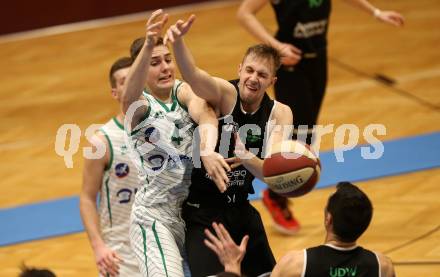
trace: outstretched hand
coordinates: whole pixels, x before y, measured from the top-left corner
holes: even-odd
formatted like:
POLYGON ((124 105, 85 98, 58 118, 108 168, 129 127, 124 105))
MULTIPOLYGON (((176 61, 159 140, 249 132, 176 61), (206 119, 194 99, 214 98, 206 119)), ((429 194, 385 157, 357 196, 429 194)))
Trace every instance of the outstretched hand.
POLYGON ((223 157, 223 156, 215 152, 213 152, 205 155, 201 155, 201 158, 206 171, 215 183, 222 194, 225 190, 226 191, 229 180, 226 173, 232 169, 230 167, 223 157))
POLYGON ((168 14, 164 14, 162 9, 161 9, 154 11, 148 20, 146 24, 146 42, 149 47, 154 47, 157 41, 157 40, 161 34, 164 26, 168 20, 168 14))
POLYGON ((404 25, 404 17, 400 14, 394 11, 380 11, 376 17, 381 21, 385 23, 393 25, 397 27, 400 27, 404 25))
POLYGON ((192 25, 196 18, 196 17, 193 13, 186 21, 180 20, 178 20, 175 24, 170 26, 167 31, 164 40, 164 44, 166 44, 169 40, 172 44, 173 43, 182 38, 190 29, 192 25))
POLYGON ((207 238, 204 242, 206 246, 216 253, 220 261, 224 266, 226 271, 235 273, 240 275, 240 265, 245 255, 249 236, 245 235, 242 239, 240 245, 238 245, 234 242, 229 233, 226 229, 222 224, 218 224, 214 222, 212 225, 215 231, 216 235, 212 234, 208 229, 205 229, 205 234, 207 238))

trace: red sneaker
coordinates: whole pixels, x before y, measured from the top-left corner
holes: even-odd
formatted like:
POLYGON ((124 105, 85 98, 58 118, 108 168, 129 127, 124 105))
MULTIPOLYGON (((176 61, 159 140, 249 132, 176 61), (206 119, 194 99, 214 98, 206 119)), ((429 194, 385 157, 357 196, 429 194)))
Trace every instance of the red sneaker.
POLYGON ((292 235, 298 232, 300 228, 300 225, 293 215, 288 206, 288 201, 286 197, 280 196, 272 197, 268 189, 263 191, 263 203, 266 207, 270 213, 272 217, 275 229, 283 234, 292 235))

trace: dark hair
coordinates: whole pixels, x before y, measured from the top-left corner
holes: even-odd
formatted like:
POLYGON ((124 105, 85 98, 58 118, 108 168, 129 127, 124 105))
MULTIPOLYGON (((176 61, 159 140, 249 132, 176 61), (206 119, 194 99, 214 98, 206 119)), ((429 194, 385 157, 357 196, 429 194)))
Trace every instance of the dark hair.
MULTIPOLYGON (((130 55, 133 60, 135 60, 142 48, 145 42, 145 37, 139 37, 133 41, 130 47, 130 55)), ((156 42, 155 46, 164 45, 162 37, 159 37, 156 42)))
POLYGON ((226 272, 222 272, 217 274, 214 276, 219 277, 240 277, 240 275, 235 274, 237 273, 226 272))
POLYGON ((51 271, 47 269, 41 269, 33 268, 29 268, 24 265, 21 268, 21 272, 19 276, 20 277, 56 277, 56 275, 51 271))
POLYGON ((332 215, 333 221, 333 233, 343 242, 354 242, 361 236, 368 227, 372 219, 373 209, 371 201, 366 194, 354 185, 348 182, 341 182, 337 184, 337 191, 329 197, 326 209, 332 215))
POLYGON ((114 73, 119 70, 125 68, 129 67, 131 66, 133 62, 132 58, 128 57, 122 57, 115 61, 111 67, 109 74, 109 78, 112 89, 116 87, 116 80, 114 76, 114 73))
POLYGON ((246 57, 252 54, 260 58, 266 59, 272 62, 274 71, 273 74, 275 75, 278 69, 280 68, 281 64, 281 57, 278 51, 274 48, 273 47, 266 44, 258 44, 248 48, 244 56, 243 61, 244 61, 246 57))

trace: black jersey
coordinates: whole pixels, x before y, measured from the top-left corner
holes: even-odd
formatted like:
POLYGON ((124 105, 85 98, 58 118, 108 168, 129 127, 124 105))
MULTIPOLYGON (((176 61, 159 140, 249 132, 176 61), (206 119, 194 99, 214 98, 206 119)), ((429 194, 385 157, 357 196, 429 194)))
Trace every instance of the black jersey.
POLYGON ((331 5, 330 0, 271 0, 273 8, 275 12, 278 25, 278 30, 276 36, 277 39, 282 42, 290 43, 299 48, 304 52, 320 52, 326 50, 327 40, 327 34, 331 5))
POLYGON ((305 277, 316 277, 327 276, 332 277, 341 276, 366 277, 378 277, 380 268, 377 256, 372 252, 359 246, 350 250, 342 250, 326 245, 322 245, 315 247, 306 249, 305 268, 305 277))
MULTIPOLYGON (((217 142, 216 151, 226 158, 234 156, 235 141, 234 137, 234 133, 239 134, 247 149, 260 158, 264 157, 263 149, 264 145, 267 124, 271 115, 275 103, 265 94, 259 109, 253 114, 247 114, 241 110, 241 101, 239 95, 238 80, 231 81, 235 87, 237 92, 237 98, 235 106, 231 114, 219 119, 219 138, 217 142)), ((247 200, 248 194, 254 192, 252 184, 254 177, 244 166, 239 166, 228 173, 229 181, 226 192, 221 193, 202 165, 202 168, 194 168, 192 173, 190 191, 188 202, 196 203, 207 202, 214 205, 218 202, 229 203, 239 203, 247 200)))

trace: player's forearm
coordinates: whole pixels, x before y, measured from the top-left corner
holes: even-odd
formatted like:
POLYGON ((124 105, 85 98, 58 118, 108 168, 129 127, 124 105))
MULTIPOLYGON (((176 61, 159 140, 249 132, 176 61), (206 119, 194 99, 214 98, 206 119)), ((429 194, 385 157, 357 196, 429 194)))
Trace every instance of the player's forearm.
POLYGON ((207 109, 204 114, 201 115, 199 121, 200 146, 201 152, 207 154, 215 152, 215 147, 217 143, 218 137, 218 121, 216 117, 215 112, 211 109, 207 109))
POLYGON ((280 43, 272 34, 269 33, 269 32, 261 23, 254 14, 242 8, 237 11, 237 18, 241 25, 252 35, 257 39, 263 43, 268 44, 277 49, 280 43))
POLYGON ((199 74, 200 69, 196 65, 195 61, 191 53, 185 43, 183 38, 178 38, 173 45, 174 55, 175 53, 176 62, 182 75, 183 79, 191 85, 195 81, 196 81, 199 74))
POLYGON ((215 106, 219 97, 217 84, 212 76, 203 70, 197 67, 194 59, 191 53, 185 43, 183 38, 177 40, 173 45, 174 52, 177 64, 184 80, 190 85, 195 94, 202 98, 206 100, 211 104, 215 106))
POLYGON ((122 109, 125 115, 131 104, 139 99, 141 95, 144 88, 147 76, 147 72, 149 67, 153 47, 151 46, 144 45, 138 56, 135 61, 131 67, 125 83, 125 88, 122 95, 122 109))
POLYGON ((345 0, 345 1, 366 12, 372 15, 376 14, 375 13, 375 11, 379 11, 379 9, 378 9, 369 2, 365 0, 345 0))
POLYGON ((261 180, 263 180, 263 175, 262 171, 263 167, 263 163, 264 161, 256 156, 252 153, 246 150, 246 154, 240 158, 244 167, 250 171, 255 177, 261 180))
POLYGON ((240 264, 225 264, 224 268, 225 272, 234 273, 238 275, 239 276, 241 276, 241 268, 240 264))
POLYGON ((95 203, 92 199, 82 196, 80 198, 80 211, 81 217, 91 245, 94 250, 104 244, 101 234, 99 225, 99 216, 97 212, 95 203))

